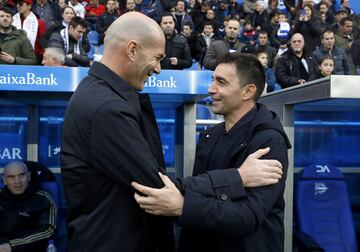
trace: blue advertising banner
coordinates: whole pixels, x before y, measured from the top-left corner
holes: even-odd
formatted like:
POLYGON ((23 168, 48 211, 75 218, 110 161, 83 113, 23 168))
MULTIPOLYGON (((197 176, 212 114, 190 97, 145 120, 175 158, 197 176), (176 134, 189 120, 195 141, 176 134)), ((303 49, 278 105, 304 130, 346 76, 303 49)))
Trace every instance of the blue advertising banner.
MULTIPOLYGON (((0 91, 29 91, 52 92, 73 92, 76 88, 78 84, 87 74, 88 68, 74 67, 56 67, 34 66, 26 66, 0 65, 0 91)), ((178 94, 182 95, 193 94, 202 95, 207 94, 207 89, 211 82, 211 71, 196 71, 162 70, 161 74, 150 76, 144 87, 144 92, 152 94, 178 94)))

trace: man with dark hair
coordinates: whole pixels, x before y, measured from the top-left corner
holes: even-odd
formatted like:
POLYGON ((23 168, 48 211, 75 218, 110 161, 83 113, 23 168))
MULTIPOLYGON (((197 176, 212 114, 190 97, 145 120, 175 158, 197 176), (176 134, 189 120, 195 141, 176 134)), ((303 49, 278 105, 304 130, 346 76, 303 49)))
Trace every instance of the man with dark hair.
POLYGON ((184 22, 182 26, 182 28, 181 35, 186 38, 188 44, 190 49, 191 54, 193 59, 195 59, 196 51, 197 33, 193 30, 193 26, 192 23, 184 22))
POLYGON ((272 68, 275 66, 275 62, 277 54, 277 52, 275 48, 271 47, 268 36, 268 33, 265 31, 260 31, 259 34, 258 38, 258 42, 255 46, 255 49, 258 51, 265 51, 268 57, 268 67, 272 68))
POLYGON ((2 7, 0 10, 0 46, 1 50, 0 53, 0 64, 6 64, 29 65, 34 65, 38 62, 31 44, 24 31, 16 29, 12 24, 12 10, 6 7, 2 7))
POLYGON ((175 32, 175 20, 172 14, 167 12, 162 15, 160 26, 163 31, 166 39, 165 52, 166 56, 162 59, 161 64, 161 68, 166 69, 173 69, 180 70, 191 67, 192 63, 192 58, 190 48, 187 41, 184 37, 180 35, 175 32))
POLYGON ((321 40, 322 47, 316 50, 312 53, 312 56, 316 59, 317 63, 321 60, 320 59, 326 56, 330 56, 334 57, 335 61, 335 68, 333 73, 335 74, 346 75, 350 75, 351 73, 351 67, 349 63, 344 49, 340 48, 335 45, 335 39, 334 32, 331 30, 326 30, 322 32, 321 37, 320 36, 321 40))
POLYGON ((182 228, 179 247, 183 252, 208 251, 216 252, 223 251, 283 251, 284 235, 284 202, 283 195, 285 187, 285 181, 288 164, 287 151, 290 146, 289 141, 276 114, 268 110, 264 105, 256 103, 262 93, 265 85, 265 78, 263 68, 259 61, 252 55, 237 53, 230 53, 220 60, 213 74, 213 81, 208 91, 212 98, 211 108, 214 113, 223 115, 225 121, 200 134, 197 146, 193 175, 211 179, 215 186, 213 190, 207 190, 205 180, 193 183, 190 177, 183 179, 181 193, 167 177, 161 176, 165 185, 162 189, 155 189, 141 185, 137 183, 132 183, 133 187, 143 194, 143 197, 136 193, 135 198, 142 208, 153 215, 179 216, 178 220, 182 228), (279 160, 282 165, 284 174, 278 183, 266 186, 244 188, 238 175, 234 172, 233 181, 237 186, 232 193, 227 192, 228 183, 221 183, 223 176, 222 172, 234 170, 229 168, 242 166, 246 161, 246 157, 260 148, 270 147, 264 157, 279 160))
POLYGON ((48 239, 55 233, 56 209, 56 205, 50 194, 44 191, 40 190, 37 181, 33 181, 27 166, 23 162, 15 161, 6 165, 4 169, 3 181, 5 186, 4 190, 0 192, 0 252, 22 251, 26 252, 45 251, 48 239))
POLYGON ((344 49, 347 57, 348 62, 351 67, 352 71, 352 74, 356 74, 356 70, 352 60, 351 52, 351 48, 352 44, 354 41, 354 32, 353 34, 354 26, 354 21, 349 17, 344 17, 340 22, 340 27, 339 31, 335 36, 335 45, 340 48, 344 49))
POLYGON ((96 30, 99 34, 99 44, 103 44, 105 33, 108 28, 118 17, 117 13, 115 11, 115 1, 113 0, 107 0, 106 5, 106 12, 99 16, 96 22, 95 27, 96 30))
POLYGON ((68 66, 85 66, 83 67, 89 66, 89 58, 82 46, 81 38, 86 31, 87 24, 85 20, 80 17, 73 17, 70 22, 68 27, 66 27, 60 31, 60 33, 55 32, 51 35, 48 43, 48 47, 55 47, 63 49, 65 54, 65 65, 68 66))

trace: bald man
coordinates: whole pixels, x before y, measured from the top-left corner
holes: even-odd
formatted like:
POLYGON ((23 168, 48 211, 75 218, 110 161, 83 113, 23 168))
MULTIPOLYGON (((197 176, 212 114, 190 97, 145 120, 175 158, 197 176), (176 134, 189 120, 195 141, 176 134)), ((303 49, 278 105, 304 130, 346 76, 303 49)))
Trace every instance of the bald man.
POLYGON ((169 218, 149 215, 139 208, 133 197, 132 181, 139 181, 150 186, 160 188, 163 184, 158 174, 164 166, 161 146, 151 105, 146 96, 139 96, 138 91, 143 89, 145 81, 154 73, 159 73, 161 69, 160 62, 164 56, 165 38, 160 26, 153 20, 140 13, 130 12, 121 16, 108 28, 104 42, 104 51, 102 61, 93 64, 86 78, 82 80, 71 99, 64 119, 63 136, 61 151, 61 168, 68 207, 68 232, 70 240, 69 251, 120 251, 125 252, 150 251, 169 252, 174 251, 174 243, 172 222, 169 218))
POLYGON ((0 192, 0 252, 23 251, 31 252, 34 251, 45 251, 49 238, 53 235, 55 230, 56 208, 54 201, 47 192, 39 190, 37 183, 30 183, 31 177, 27 167, 23 162, 15 161, 6 165, 4 169, 3 181, 5 186, 4 190, 0 192))

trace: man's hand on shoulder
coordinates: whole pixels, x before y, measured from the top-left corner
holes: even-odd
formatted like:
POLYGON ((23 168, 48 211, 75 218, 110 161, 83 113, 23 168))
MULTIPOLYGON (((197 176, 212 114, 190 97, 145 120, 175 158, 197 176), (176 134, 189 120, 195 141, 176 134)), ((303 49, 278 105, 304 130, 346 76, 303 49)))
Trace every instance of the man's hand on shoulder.
POLYGON ((260 149, 248 156, 241 166, 237 169, 242 179, 244 187, 256 187, 269 185, 278 183, 281 178, 283 173, 282 170, 282 166, 280 162, 276 160, 268 159, 270 160, 264 159, 259 159, 270 151, 270 147, 264 149, 260 149))
POLYGON ((9 243, 2 243, 4 244, 0 244, 0 252, 10 252, 12 251, 11 247, 9 243))

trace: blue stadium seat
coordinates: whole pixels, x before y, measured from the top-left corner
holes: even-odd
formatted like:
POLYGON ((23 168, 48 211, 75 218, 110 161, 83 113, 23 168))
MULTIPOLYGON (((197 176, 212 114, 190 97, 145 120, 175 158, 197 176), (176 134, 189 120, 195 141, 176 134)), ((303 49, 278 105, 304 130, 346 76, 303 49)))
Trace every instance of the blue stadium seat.
POLYGON ((90 44, 93 45, 98 45, 99 40, 99 36, 98 32, 94 31, 90 31, 87 36, 90 44))
POLYGON ((104 44, 103 44, 99 46, 98 49, 97 54, 101 54, 102 56, 104 49, 104 44))
POLYGON ((319 165, 313 165, 304 169, 295 188, 295 218, 298 229, 311 237, 327 252, 337 252, 341 251, 352 252, 357 252, 357 247, 354 226, 347 188, 343 175, 336 167, 328 164, 323 164, 319 165))
POLYGON ((208 120, 212 119, 212 118, 209 106, 198 104, 197 103, 196 110, 196 118, 199 119, 208 119, 208 120))
POLYGON ((94 60, 95 49, 94 45, 91 44, 90 47, 90 49, 88 53, 87 53, 90 60, 94 60))

